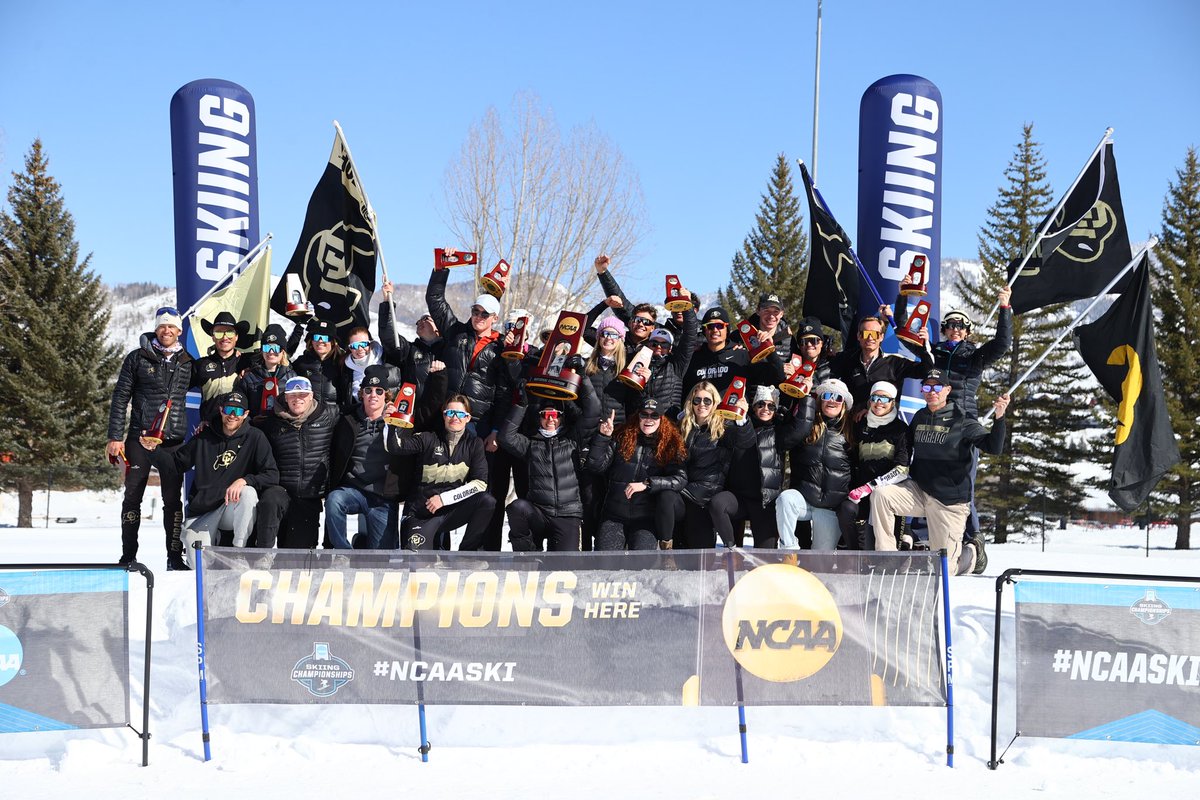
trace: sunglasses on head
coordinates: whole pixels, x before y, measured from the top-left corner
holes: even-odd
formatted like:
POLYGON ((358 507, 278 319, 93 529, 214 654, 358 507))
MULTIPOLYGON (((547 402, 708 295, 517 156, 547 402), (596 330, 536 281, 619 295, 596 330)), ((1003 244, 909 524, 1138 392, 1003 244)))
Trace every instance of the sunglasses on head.
POLYGON ((859 338, 866 340, 874 340, 881 339, 882 335, 881 332, 868 330, 864 330, 859 333, 859 338))
POLYGON ((220 339, 229 339, 236 338, 237 334, 236 330, 224 330, 222 331, 213 331, 212 336, 213 340, 220 339))
POLYGON ((179 311, 174 307, 169 307, 160 307, 155 313, 155 317, 167 314, 174 316, 179 316, 179 311))
POLYGON ((383 395, 386 393, 384 387, 375 387, 363 387, 361 390, 361 394, 366 395, 383 395))
POLYGON ((281 345, 277 344, 264 344, 262 347, 262 352, 265 354, 271 354, 280 353, 282 349, 281 345))
POLYGON ((886 395, 878 394, 871 394, 868 401, 875 404, 886 404, 892 402, 893 398, 886 395))
POLYGON ((840 403, 844 402, 844 398, 840 393, 831 391, 822 392, 821 399, 823 401, 837 402, 840 403))
POLYGON ((246 409, 239 406, 226 405, 222 409, 222 413, 227 416, 242 417, 247 413, 246 409))
POLYGON ((755 408, 766 408, 767 410, 774 411, 777 407, 776 403, 769 401, 757 401, 753 404, 755 408))
POLYGON ((446 409, 443 413, 447 419, 454 419, 465 420, 470 416, 468 412, 464 410, 450 409, 446 409))
POLYGON ((659 412, 647 410, 643 410, 639 412, 639 418, 650 420, 657 419, 661 416, 659 412))
POLYGON ((701 397, 702 396, 697 396, 692 398, 692 404, 698 406, 709 406, 713 405, 713 399, 707 396, 701 397))
POLYGON ((937 384, 921 384, 921 392, 927 394, 933 392, 940 392, 945 388, 945 385, 939 383, 937 384))
POLYGON ((366 349, 370 347, 370 343, 368 339, 368 341, 363 341, 353 342, 348 345, 350 350, 357 350, 366 349))
POLYGON ((310 338, 313 343, 331 343, 331 336, 324 334, 313 334, 310 338))

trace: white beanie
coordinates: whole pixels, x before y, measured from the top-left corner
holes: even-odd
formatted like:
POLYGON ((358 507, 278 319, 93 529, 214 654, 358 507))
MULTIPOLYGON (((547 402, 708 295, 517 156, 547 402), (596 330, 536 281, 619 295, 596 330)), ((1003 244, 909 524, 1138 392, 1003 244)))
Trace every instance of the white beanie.
POLYGON ((182 318, 177 309, 173 307, 164 307, 157 310, 155 321, 155 329, 161 326, 166 325, 172 326, 182 331, 182 318))
POLYGON ((779 391, 774 385, 758 385, 753 396, 752 404, 764 401, 772 402, 777 404, 779 399, 779 391))
POLYGON ((835 392, 843 397, 847 409, 854 405, 854 399, 847 386, 843 381, 835 378, 828 378, 815 388, 813 392, 819 400, 823 393, 828 392, 835 392))

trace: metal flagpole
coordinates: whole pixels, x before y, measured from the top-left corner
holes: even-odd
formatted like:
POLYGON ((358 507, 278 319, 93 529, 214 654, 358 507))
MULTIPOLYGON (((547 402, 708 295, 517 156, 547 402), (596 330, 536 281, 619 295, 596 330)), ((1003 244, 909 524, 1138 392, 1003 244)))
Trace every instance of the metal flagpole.
MULTIPOLYGON (((1147 252, 1159 243, 1157 237, 1152 237, 1133 257, 1131 261, 1101 290, 1093 300, 1059 335, 1009 388, 1004 394, 1011 395, 1048 356, 1051 351, 1076 327, 1081 323, 1084 319, 1131 269, 1136 266, 1147 252)), ((982 417, 982 421, 987 421, 992 416, 993 410, 989 409, 987 413, 982 417)))
MULTIPOLYGON (((380 238, 376 212, 367 195, 364 182, 359 171, 355 168, 355 174, 358 180, 359 187, 362 192, 372 226, 375 244, 383 277, 385 282, 390 282, 380 238)), ((350 163, 354 165, 354 160, 343 130, 338 121, 334 119, 333 123, 344 146, 350 163)), ((399 346, 396 315, 394 305, 392 305, 392 324, 393 346, 399 346)), ((388 297, 388 302, 392 304, 392 299, 388 297)))
POLYGON ((268 233, 265 238, 249 251, 224 275, 211 286, 209 290, 180 316, 185 319, 195 313, 203 303, 215 293, 224 287, 225 281, 231 277, 236 275, 256 257, 260 252, 273 239, 273 233, 268 233))
POLYGON ((817 0, 816 42, 815 57, 813 119, 812 150, 812 179, 815 187, 817 172, 818 134, 819 106, 820 66, 821 59, 822 0, 817 0))
POLYGON ((943 548, 939 553, 941 568, 943 603, 943 619, 945 631, 945 659, 947 699, 946 703, 947 713, 947 753, 946 766, 953 768, 954 746, 953 717, 953 671, 951 621, 949 590, 949 572, 947 551, 943 548))
MULTIPOLYGON (((1025 266, 1036 248, 1045 237, 1047 230, 1085 174, 1092 162, 1111 139, 1114 128, 1108 127, 1101 140, 1053 211, 1044 221, 1035 238, 1008 283, 1010 288, 1015 284, 1025 266)), ((987 327, 995 316, 999 307, 998 300, 982 327, 987 327)))
POLYGON ((204 604, 202 550, 200 543, 196 541, 194 548, 197 620, 197 643, 200 704, 204 761, 211 761, 210 736, 208 712, 206 661, 205 608, 204 604))

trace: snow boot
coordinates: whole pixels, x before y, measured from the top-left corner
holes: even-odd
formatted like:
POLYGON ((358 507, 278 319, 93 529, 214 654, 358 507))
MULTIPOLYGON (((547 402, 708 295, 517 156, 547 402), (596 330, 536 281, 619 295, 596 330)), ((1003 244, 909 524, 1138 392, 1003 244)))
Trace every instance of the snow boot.
POLYGON ((988 564, 988 558, 985 547, 984 536, 980 533, 971 541, 976 550, 976 556, 972 571, 972 574, 981 574, 985 571, 988 564))

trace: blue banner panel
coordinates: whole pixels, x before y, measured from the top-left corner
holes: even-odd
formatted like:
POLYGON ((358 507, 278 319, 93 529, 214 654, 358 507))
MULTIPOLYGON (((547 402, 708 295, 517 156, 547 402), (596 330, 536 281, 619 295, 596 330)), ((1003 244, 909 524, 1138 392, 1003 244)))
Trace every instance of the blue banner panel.
POLYGON ((1017 728, 1023 735, 1155 743, 1200 745, 1200 586, 1018 582, 1016 587, 1017 633, 1017 728))
POLYGON ((125 726, 128 722, 128 649, 127 610, 128 573, 122 570, 0 571, 0 733, 125 726))

